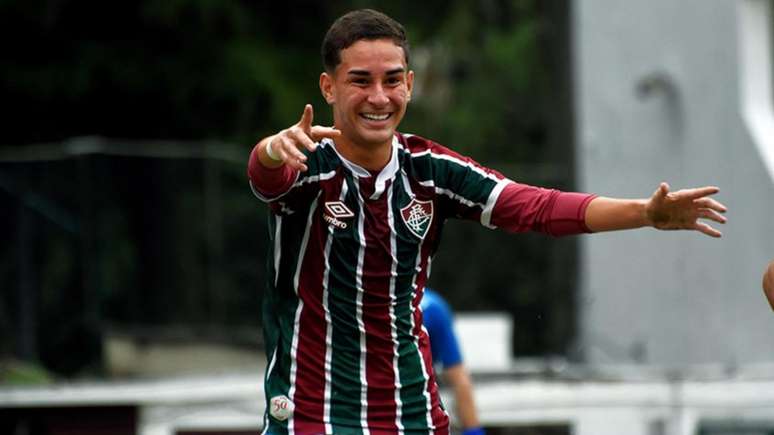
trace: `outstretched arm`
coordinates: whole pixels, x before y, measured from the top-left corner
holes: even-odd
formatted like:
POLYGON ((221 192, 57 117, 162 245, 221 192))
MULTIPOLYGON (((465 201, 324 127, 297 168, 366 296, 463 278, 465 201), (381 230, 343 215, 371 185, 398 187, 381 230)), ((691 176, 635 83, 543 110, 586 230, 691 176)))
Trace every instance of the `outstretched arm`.
POLYGON ((671 192, 668 183, 661 183, 650 199, 637 199, 633 200, 597 197, 590 202, 586 210, 585 223, 591 231, 596 232, 629 229, 649 226, 663 230, 696 230, 713 237, 721 237, 721 232, 699 219, 707 219, 720 223, 726 223, 726 218, 720 214, 726 212, 726 206, 708 197, 720 190, 716 187, 706 187, 687 189, 671 192))

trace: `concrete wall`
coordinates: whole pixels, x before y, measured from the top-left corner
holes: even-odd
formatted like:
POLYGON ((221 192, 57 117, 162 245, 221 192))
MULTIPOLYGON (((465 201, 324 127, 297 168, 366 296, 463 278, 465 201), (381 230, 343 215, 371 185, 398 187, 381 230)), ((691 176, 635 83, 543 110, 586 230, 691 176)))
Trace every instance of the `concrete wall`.
POLYGON ((730 208, 722 239, 717 240, 695 233, 646 230, 583 236, 581 256, 581 348, 588 361, 598 364, 642 363, 671 366, 717 363, 733 366, 774 360, 774 317, 761 292, 761 277, 765 263, 774 257, 774 120, 771 114, 771 91, 767 68, 768 36, 765 27, 769 0, 619 0, 576 0, 572 6, 577 154, 580 190, 616 197, 648 197, 662 180, 676 188, 718 184, 722 191, 716 197, 730 208))

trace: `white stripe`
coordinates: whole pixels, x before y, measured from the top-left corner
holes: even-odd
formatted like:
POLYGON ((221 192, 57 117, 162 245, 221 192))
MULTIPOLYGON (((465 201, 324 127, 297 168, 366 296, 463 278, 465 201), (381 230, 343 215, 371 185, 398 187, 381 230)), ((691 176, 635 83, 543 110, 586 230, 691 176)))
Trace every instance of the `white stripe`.
POLYGON ((408 194, 409 198, 413 199, 415 196, 411 187, 410 182, 406 173, 405 170, 401 169, 401 175, 403 182, 404 186, 403 187, 404 191, 408 194))
POLYGON ((421 157, 429 154, 431 158, 441 160, 445 160, 470 169, 483 177, 496 181, 501 180, 495 174, 489 173, 477 166, 472 163, 464 161, 450 155, 444 154, 433 153, 431 149, 415 153, 411 153, 412 157, 421 157))
POLYGON ((440 187, 436 187, 434 180, 427 180, 423 181, 418 181, 420 185, 433 188, 436 193, 444 195, 468 207, 478 207, 485 210, 486 204, 482 203, 473 202, 454 192, 450 190, 440 187))
MULTIPOLYGON (((324 393, 324 421, 326 433, 333 433, 330 415, 331 403, 332 351, 332 321, 329 306, 329 296, 330 252, 333 238, 334 226, 329 226, 329 234, 325 245, 324 260, 325 267, 323 281, 323 295, 322 300, 326 324, 326 349, 324 367, 325 386, 324 393)), ((344 202, 348 188, 345 178, 342 182, 342 188, 339 200, 344 202)))
POLYGON ((502 179, 504 180, 499 181, 488 197, 486 206, 485 206, 480 219, 482 225, 489 228, 494 229, 497 227, 491 224, 491 218, 494 207, 501 193, 507 185, 513 182, 507 179, 502 179))
POLYGON ((428 281, 431 274, 432 262, 434 257, 432 256, 434 255, 429 255, 427 260, 426 273, 427 279, 428 281))
POLYGON ((266 370, 265 380, 268 380, 270 376, 276 362, 276 358, 277 348, 279 345, 279 343, 276 344, 274 350, 272 353, 272 356, 270 360, 269 364, 266 370))
POLYGON ((275 289, 278 283, 281 252, 281 237, 282 215, 276 215, 275 218, 274 256, 274 272, 275 274, 274 281, 275 289))
MULTIPOLYGON (((423 388, 423 394, 426 398, 426 407, 427 411, 426 416, 427 425, 431 430, 435 429, 432 419, 432 404, 430 395, 428 389, 429 374, 425 365, 423 355, 420 349, 418 336, 414 336, 414 343, 416 348, 423 374, 424 379, 423 388)), ((416 328, 415 317, 414 315, 416 310, 415 306, 413 304, 413 299, 415 298, 417 289, 416 279, 421 269, 421 258, 422 247, 424 243, 424 239, 418 244, 417 259, 415 266, 415 272, 412 284, 412 304, 410 302, 412 331, 416 328)), ((424 324, 420 327, 424 330, 424 324)))
POLYGON ((478 207, 483 209, 487 206, 484 204, 471 201, 447 189, 435 187, 435 192, 449 197, 468 207, 478 207))
MULTIPOLYGON (((278 344, 276 344, 274 350, 268 366, 266 370, 265 377, 264 381, 267 382, 273 370, 276 360, 276 356, 278 344)), ((268 415, 269 411, 268 405, 264 413, 264 428, 261 434, 264 435, 267 433, 269 425, 268 415)))
POLYGON ((366 374, 366 357, 367 353, 366 342, 366 333, 363 318, 363 300, 364 290, 362 286, 362 281, 364 258, 366 244, 364 230, 365 202, 355 182, 360 209, 358 216, 358 234, 360 241, 360 245, 356 275, 356 286, 357 290, 356 307, 356 315, 358 326, 360 333, 360 370, 361 392, 361 425, 364 435, 369 435, 367 421, 367 392, 368 388, 366 374))
MULTIPOLYGON (((291 348, 291 361, 290 376, 289 380, 290 386, 288 393, 288 396, 291 402, 293 401, 296 387, 297 357, 298 340, 299 340, 300 317, 304 306, 303 301, 299 299, 294 321, 294 330, 291 348)), ((291 413, 288 422, 288 432, 290 435, 294 435, 294 413, 291 413)))
POLYGON ((275 202, 288 194, 295 188, 316 182, 323 181, 333 178, 337 172, 335 170, 329 172, 303 178, 299 182, 298 180, 300 173, 296 174, 296 181, 292 184, 288 190, 275 197, 270 198, 263 195, 255 188, 251 179, 249 182, 250 187, 254 195, 264 202, 275 202))
POLYGON ((389 309, 391 336, 393 343, 393 363, 395 383, 396 425, 400 433, 403 433, 404 428, 401 421, 402 417, 402 402, 400 398, 401 388, 399 364, 399 344, 397 336, 397 318, 395 314, 395 309, 397 302, 396 289, 397 267, 398 263, 397 254, 396 236, 397 232, 395 225, 392 202, 393 198, 394 184, 388 188, 387 197, 388 225, 391 233, 390 244, 392 263, 390 275, 390 305, 389 309))
MULTIPOLYGON (((289 399, 293 402, 296 386, 297 352, 300 323, 300 316, 303 309, 303 300, 298 297, 298 305, 294 322, 294 331, 291 349, 291 353, 290 388, 288 394, 289 399)), ((299 252, 294 279, 294 291, 298 296, 299 279, 302 266, 304 253, 305 253, 311 229, 312 220, 321 191, 311 204, 308 216, 307 223, 299 252)), ((288 430, 291 435, 294 433, 294 414, 291 414, 288 423, 288 430)))
POLYGON ((295 182, 291 187, 291 189, 301 186, 305 184, 310 184, 314 182, 324 181, 333 178, 337 172, 334 170, 326 173, 322 173, 314 176, 310 176, 305 178, 300 181, 295 182))
POLYGON ((373 199, 378 199, 385 189, 386 183, 388 180, 393 179, 399 168, 398 159, 398 148, 400 144, 398 141, 397 136, 393 136, 393 143, 391 157, 389 162, 380 172, 376 178, 374 187, 374 191, 370 198, 373 199))

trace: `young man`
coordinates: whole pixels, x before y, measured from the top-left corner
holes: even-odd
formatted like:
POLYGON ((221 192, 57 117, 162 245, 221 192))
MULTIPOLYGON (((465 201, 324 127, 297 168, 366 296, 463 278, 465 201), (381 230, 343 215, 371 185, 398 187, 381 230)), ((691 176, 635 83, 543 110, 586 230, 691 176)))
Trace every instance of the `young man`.
POLYGON ((707 197, 719 189, 708 187, 671 192, 663 182, 649 199, 624 200, 538 188, 517 183, 428 139, 396 132, 411 97, 414 74, 409 68, 409 48, 402 25, 373 10, 358 10, 340 17, 327 32, 322 47, 324 69, 319 82, 322 95, 333 110, 334 128, 314 126, 311 104, 305 107, 300 122, 258 142, 250 155, 248 173, 253 192, 271 206, 271 251, 263 314, 265 341, 269 359, 265 377, 266 433, 380 433, 448 433, 448 417, 439 399, 427 334, 423 332, 419 305, 444 222, 450 217, 478 221, 483 226, 511 231, 539 231, 555 236, 643 227, 696 230, 717 238, 721 232, 697 219, 705 218, 722 223, 725 206, 707 197))
POLYGON ((429 337, 432 357, 434 367, 440 367, 443 380, 451 389, 454 396, 458 422, 462 429, 462 435, 485 435, 485 431, 480 426, 474 396, 474 390, 472 380, 463 361, 459 343, 454 328, 452 311, 445 299, 439 294, 428 287, 425 287, 420 305, 423 319, 423 324, 429 337))

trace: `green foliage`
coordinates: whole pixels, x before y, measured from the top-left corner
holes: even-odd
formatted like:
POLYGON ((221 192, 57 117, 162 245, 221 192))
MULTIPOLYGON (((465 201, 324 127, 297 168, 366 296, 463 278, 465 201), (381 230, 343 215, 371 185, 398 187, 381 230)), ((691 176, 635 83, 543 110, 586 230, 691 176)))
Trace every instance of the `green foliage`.
POLYGON ((53 377, 48 373, 46 369, 36 364, 31 364, 13 360, 4 360, 0 362, 0 385, 11 386, 17 386, 42 385, 49 384, 53 381, 53 377))
MULTIPOLYGON (((23 146, 40 142, 60 142, 76 136, 99 135, 111 138, 187 140, 179 145, 195 148, 208 140, 239 145, 245 160, 252 145, 260 138, 298 121, 304 104, 314 104, 316 124, 331 124, 331 115, 317 87, 321 66, 319 46, 326 28, 341 12, 360 7, 377 7, 403 22, 410 36, 417 91, 401 130, 426 136, 503 171, 519 181, 563 187, 571 186, 571 162, 550 139, 556 113, 565 110, 552 100, 557 73, 547 60, 546 29, 551 27, 544 0, 381 2, 361 0, 261 2, 245 0, 181 0, 118 2, 81 2, 73 0, 0 1, 0 27, 25 39, 24 44, 3 40, 4 64, 0 71, 0 89, 13 112, 4 126, 3 145, 23 146), (509 170, 527 164, 560 169, 548 172, 509 170)), ((266 236, 265 207, 257 205, 246 184, 244 163, 183 159, 89 157, 43 165, 18 163, 0 166, 0 174, 17 180, 25 192, 0 191, 3 201, 15 210, 29 210, 22 197, 32 191, 76 218, 79 229, 74 233, 33 210, 26 219, 36 229, 29 242, 14 241, 0 248, 0 282, 20 283, 17 245, 31 243, 38 305, 40 358, 49 369, 69 376, 95 366, 102 353, 99 342, 107 326, 168 325, 259 325, 266 236), (207 196, 213 179, 218 181, 214 196, 207 196)), ((561 351, 571 337, 572 259, 573 245, 533 235, 503 242, 501 235, 469 225, 452 224, 433 268, 434 285, 456 306, 484 309, 506 309, 516 316, 516 351, 530 354, 561 351), (486 262, 459 259, 462 252, 474 253, 473 259, 508 250, 486 262)), ((0 302, 0 338, 9 338, 0 351, 9 352, 14 343, 18 285, 6 286, 0 302)), ((0 215, 0 222, 12 234, 21 226, 20 212, 0 215)))

